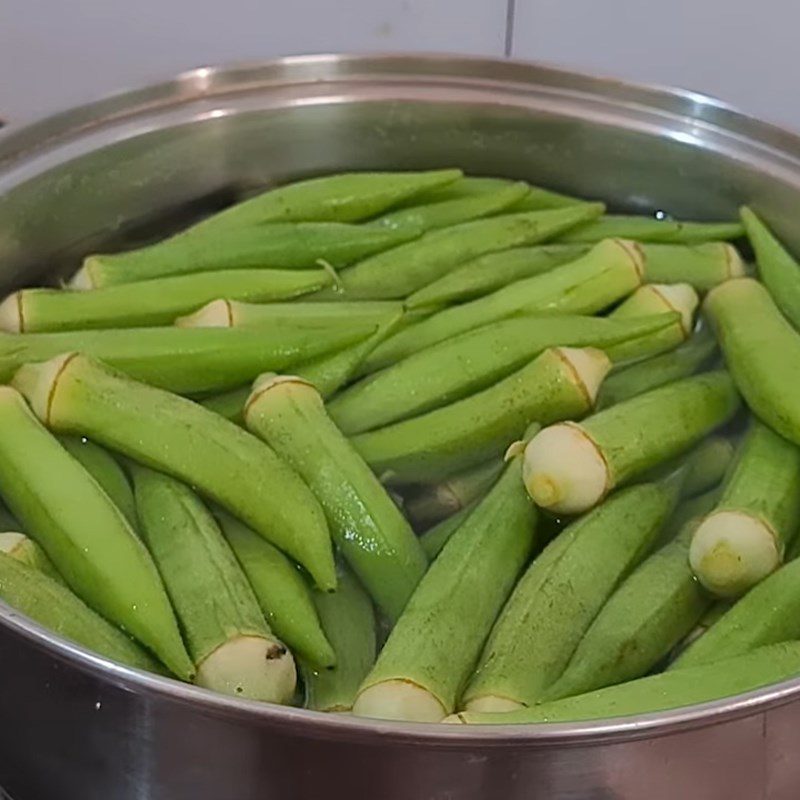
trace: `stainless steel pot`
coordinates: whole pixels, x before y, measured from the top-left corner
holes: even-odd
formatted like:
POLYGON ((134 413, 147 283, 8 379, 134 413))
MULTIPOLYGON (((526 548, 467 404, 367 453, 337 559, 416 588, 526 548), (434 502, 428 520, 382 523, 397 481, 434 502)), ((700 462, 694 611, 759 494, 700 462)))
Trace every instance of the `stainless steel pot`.
MULTIPOLYGON (((4 283, 34 282, 68 269, 91 247, 129 244, 256 184, 342 169, 460 166, 473 173, 512 176, 606 200, 617 207, 702 218, 730 217, 743 200, 754 204, 789 242, 800 249, 800 138, 750 118, 710 98, 684 92, 651 89, 514 62, 444 57, 319 56, 224 69, 199 69, 176 80, 24 125, 11 118, 0 134, 0 262, 4 283)), ((800 761, 794 756, 800 719, 800 679, 723 702, 658 715, 594 724, 481 728, 389 724, 238 701, 108 663, 44 631, 6 607, 0 607, 0 782, 16 800, 257 800, 319 797, 388 800, 505 800, 543 798, 686 800, 779 799, 800 797, 800 761)))

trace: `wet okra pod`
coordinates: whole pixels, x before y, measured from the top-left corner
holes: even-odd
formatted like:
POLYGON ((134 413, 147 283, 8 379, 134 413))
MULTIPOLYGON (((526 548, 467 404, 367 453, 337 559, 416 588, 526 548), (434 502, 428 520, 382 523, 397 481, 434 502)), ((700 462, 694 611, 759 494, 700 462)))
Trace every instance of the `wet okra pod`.
POLYGON ((358 715, 378 718, 433 722, 443 720, 456 706, 460 690, 471 671, 486 637, 535 546, 536 538, 536 511, 521 485, 521 457, 512 457, 500 479, 446 544, 421 581, 379 655, 376 663, 361 685, 353 710, 358 715))
POLYGON ((603 210, 602 204, 587 204, 564 209, 508 214, 489 219, 464 223, 428 233, 421 238, 366 259, 342 271, 339 275, 340 287, 319 293, 318 297, 336 297, 338 291, 344 299, 389 299, 404 298, 434 281, 466 261, 488 253, 540 242, 550 238, 581 221, 598 216, 603 210))
POLYGON ((581 417, 592 409, 600 384, 611 366, 608 358, 597 349, 550 348, 521 369, 489 388, 454 403, 402 422, 352 437, 351 441, 376 473, 387 481, 398 483, 434 481, 502 455, 510 443, 519 438, 532 421, 548 424, 558 419, 581 417))
POLYGON ((800 265, 771 232, 759 217, 750 208, 742 207, 741 216, 749 240, 755 252, 759 276, 774 301, 786 317, 796 328, 800 327, 800 265))
POLYGON ((708 329, 704 328, 692 335, 686 343, 674 349, 612 372, 604 382, 598 397, 597 408, 601 410, 677 380, 689 377, 711 362, 717 350, 715 339, 708 329))
POLYGON ((753 419, 726 480, 718 504, 696 530, 691 544, 690 559, 693 570, 705 587, 719 597, 735 597, 745 592, 777 568, 782 562, 786 545, 796 533, 800 519, 800 449, 757 420, 753 419))
POLYGON ((582 243, 593 243, 612 237, 619 237, 647 243, 698 244, 719 240, 731 240, 739 238, 744 235, 744 227, 738 222, 697 222, 665 220, 642 216, 606 215, 567 232, 558 237, 559 242, 582 243))
POLYGON ((796 390, 800 382, 800 335, 783 316, 765 288, 754 279, 742 278, 725 282, 710 292, 704 304, 704 309, 715 333, 730 373, 752 412, 782 436, 800 445, 800 393, 796 390))
POLYGON ((611 718, 652 713, 717 700, 750 691, 796 677, 800 670, 800 642, 794 641, 762 647, 748 654, 707 665, 665 672, 574 697, 543 704, 508 714, 461 712, 451 721, 469 724, 509 724, 543 722, 562 722, 611 718))
POLYGON ((411 309, 433 308, 474 299, 502 288, 510 283, 541 274, 583 256, 589 249, 589 245, 545 245, 510 249, 485 255, 469 261, 447 273, 437 280, 415 292, 406 299, 406 306, 411 309))
POLYGON ((209 511, 190 489, 172 478, 144 467, 133 465, 132 473, 141 534, 157 565, 179 620, 189 653, 196 667, 195 684, 226 694, 279 703, 287 703, 294 693, 296 678, 294 660, 284 645, 272 635, 246 577, 209 511))
POLYGON ((152 326, 171 324, 175 318, 188 313, 221 296, 231 299, 258 302, 285 300, 312 292, 332 284, 335 276, 325 269, 299 271, 283 270, 243 270, 203 273, 196 275, 172 277, 89 291, 51 289, 47 288, 23 289, 8 296, 0 304, 0 329, 14 333, 152 326))
POLYGON ((0 389, 0 493, 27 533, 42 547, 70 588, 93 609, 134 636, 152 651, 178 677, 190 680, 195 670, 186 652, 166 592, 150 555, 123 515, 95 480, 38 421, 19 394, 9 386, 0 389))
POLYGON ((559 678, 586 630, 620 581, 647 555, 676 501, 678 492, 672 483, 641 484, 616 494, 600 507, 565 528, 532 563, 518 583, 492 631, 476 669, 463 694, 461 705, 468 710, 508 711, 540 702, 548 688, 559 678))
POLYGON ((423 549, 430 560, 435 559, 458 528, 462 525, 477 503, 474 502, 456 512, 421 535, 420 539, 423 549))
POLYGON ((304 566, 323 590, 336 586, 330 537, 322 510, 303 480, 268 446, 225 419, 188 400, 132 380, 85 355, 68 354, 48 362, 22 367, 13 382, 28 398, 36 414, 53 431, 83 435, 142 464, 174 476, 224 507, 304 566))
POLYGON ((24 534, 12 531, 0 532, 0 552, 42 573, 66 586, 54 565, 42 548, 33 540, 24 534))
POLYGON ((266 375, 257 381, 245 408, 244 418, 248 429, 266 442, 300 474, 319 501, 326 515, 331 533, 343 556, 378 605, 392 620, 397 619, 426 568, 427 560, 418 540, 400 511, 365 462, 327 415, 320 395, 311 384, 295 376, 266 375))
POLYGON ((546 428, 527 445, 525 463, 525 482, 531 495, 537 504, 552 511, 571 514, 580 513, 597 505, 612 490, 681 454, 731 418, 739 407, 739 397, 728 374, 720 370, 674 382, 613 406, 597 413, 580 423, 566 422, 546 428))
MULTIPOLYGON (((88 290, 176 276, 253 269, 310 269, 324 264, 338 268, 419 237, 422 231, 408 227, 394 228, 326 222, 281 223, 217 230, 207 235, 181 235, 140 249, 109 255, 100 254, 88 256, 70 284, 73 289, 88 290)), ((230 296, 225 291, 216 296, 230 296)))
POLYGON ((692 245, 648 244, 642 245, 645 277, 649 282, 661 284, 687 283, 699 291, 706 291, 727 280, 743 276, 745 272, 744 263, 736 247, 726 242, 715 241, 692 245))
POLYGON ((675 326, 674 314, 662 314, 652 317, 620 320, 574 315, 528 315, 501 320, 464 333, 426 348, 347 388, 330 402, 329 412, 336 423, 348 434, 356 434, 409 418, 448 404, 488 387, 520 368, 547 348, 555 346, 580 347, 592 346, 605 351, 623 350, 627 354, 646 346, 652 337, 675 326))
POLYGON ((138 522, 133 491, 127 476, 118 462, 109 452, 84 437, 67 435, 57 437, 62 446, 83 465, 86 470, 100 485, 112 501, 124 515, 134 530, 136 530, 138 522))
POLYGON ((217 507, 212 512, 222 532, 248 579, 270 628, 300 658, 310 661, 316 666, 331 667, 335 662, 334 652, 321 627, 309 587, 297 567, 279 550, 238 520, 217 507))
POLYGON ((305 662, 301 663, 305 688, 305 707, 315 710, 336 713, 350 712, 359 687, 375 661, 377 647, 375 614, 369 597, 355 577, 347 569, 340 569, 338 576, 338 587, 335 593, 314 592, 314 601, 326 635, 333 645, 336 665, 333 669, 321 669, 305 662))
POLYGON ((417 351, 483 325, 523 313, 593 314, 612 305, 638 288, 642 282, 642 267, 638 249, 621 240, 610 240, 596 246, 582 258, 540 275, 513 283, 497 291, 473 301, 445 309, 426 319, 411 324, 391 337, 374 351, 364 364, 364 373, 389 365, 417 351))
POLYGON ((108 659, 148 672, 164 673, 163 667, 139 645, 88 606, 63 584, 49 576, 42 570, 0 552, 0 598, 11 607, 56 634, 80 645, 108 659))

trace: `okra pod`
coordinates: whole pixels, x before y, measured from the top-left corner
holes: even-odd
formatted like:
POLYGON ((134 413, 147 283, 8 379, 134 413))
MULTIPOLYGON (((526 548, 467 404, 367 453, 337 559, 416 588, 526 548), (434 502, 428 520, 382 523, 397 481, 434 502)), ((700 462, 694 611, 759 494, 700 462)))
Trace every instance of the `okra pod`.
POLYGON ((0 553, 0 598, 10 606, 56 634, 72 641, 104 657, 137 669, 163 674, 163 668, 139 645, 90 608, 64 585, 40 570, 13 558, 4 553, 0 553))
POLYGON ((783 246, 759 217, 749 208, 743 207, 740 213, 749 240, 755 253, 759 276, 775 303, 795 328, 800 327, 800 265, 790 253, 783 246))
POLYGON ((515 248, 485 255, 469 261, 409 296, 406 301, 407 308, 414 309, 439 307, 478 298, 502 288, 510 283, 547 272, 554 268, 578 259, 588 251, 589 245, 545 245, 522 248, 515 248))
POLYGON ((675 314, 664 314, 651 317, 620 320, 572 315, 528 315, 501 320, 464 333, 424 349, 344 390, 329 405, 329 413, 344 432, 353 435, 415 416, 461 399, 494 384, 520 368, 547 348, 555 346, 580 347, 591 346, 609 352, 623 347, 628 354, 654 335, 674 327, 675 314))
POLYGON ((261 302, 285 300, 315 291, 332 284, 335 276, 326 269, 300 271, 282 270, 240 270, 207 272, 196 275, 172 277, 89 291, 64 290, 42 288, 21 290, 10 295, 0 303, 0 329, 15 333, 151 326, 171 324, 176 317, 186 314, 221 296, 234 300, 261 302))
POLYGON ((641 264, 638 249, 620 240, 610 240, 596 246, 582 258, 537 276, 513 283, 491 294, 468 303, 445 309, 424 320, 411 324, 391 337, 376 349, 366 361, 362 371, 366 373, 391 364, 415 352, 474 328, 522 313, 593 314, 606 308, 634 291, 642 282, 641 264))
POLYGON ((217 507, 212 512, 222 532, 248 579, 270 628, 280 640, 286 643, 295 655, 320 667, 328 668, 335 664, 335 654, 321 627, 310 589, 297 568, 284 554, 238 520, 217 507))
POLYGON ((66 435, 62 435, 57 438, 61 444, 86 470, 99 484, 116 506, 123 514, 133 529, 137 530, 138 522, 133 491, 127 476, 120 465, 113 456, 104 449, 84 437, 66 435))
POLYGON ((582 416, 592 409, 600 385, 610 366, 610 361, 597 349, 550 348, 521 369, 489 388, 451 404, 411 419, 353 437, 351 441, 375 472, 386 480, 401 483, 438 480, 454 473, 502 455, 510 443, 519 438, 530 423, 548 424, 558 419, 582 416))
POLYGON ((51 430, 82 435, 152 468, 165 472, 193 487, 235 515, 304 566, 322 589, 335 588, 335 575, 330 537, 321 507, 300 477, 265 444, 222 417, 188 400, 132 380, 85 355, 68 354, 51 361, 20 368, 13 382, 28 398, 36 414, 51 430))
POLYGON ((0 552, 26 565, 43 573, 66 586, 54 565, 42 548, 33 540, 20 532, 7 531, 0 533, 0 552))
POLYGON ((642 216, 606 215, 567 232, 559 236, 559 242, 584 243, 593 243, 612 237, 620 237, 640 242, 657 243, 696 244, 719 240, 732 240, 744 236, 744 228, 739 222, 695 222, 668 220, 642 216))
POLYGON ((709 364, 716 352, 716 342, 709 330, 704 328, 692 335, 686 343, 674 349, 612 372, 604 382, 599 395, 597 406, 601 410, 667 384, 693 375, 703 367, 709 364))
POLYGON ((3 386, 0 390, 0 493, 27 533, 42 547, 70 588, 82 599, 109 620, 129 632, 154 652, 175 675, 184 679, 192 678, 194 669, 184 647, 172 609, 158 573, 149 554, 123 515, 89 473, 42 426, 16 391, 3 386))
POLYGON ((695 574, 708 590, 721 597, 734 597, 745 592, 776 569, 782 562, 786 545, 796 533, 800 519, 800 449, 758 421, 753 419, 727 478, 718 504, 697 529, 691 544, 690 561, 695 574))
POLYGON ((726 475, 731 465, 734 455, 734 446, 731 440, 724 436, 714 435, 707 438, 696 447, 683 461, 684 472, 681 492, 683 497, 690 498, 706 493, 718 485, 726 475))
POLYGON ((474 502, 456 512, 421 535, 420 540, 423 549, 430 560, 435 559, 458 528, 462 525, 477 503, 474 502))
POLYGON ((314 592, 313 598, 326 635, 332 643, 335 654, 336 666, 332 669, 322 669, 306 663, 302 663, 305 688, 305 706, 314 710, 337 713, 349 712, 352 708, 359 686, 375 662, 377 644, 375 615, 370 598, 352 574, 344 568, 338 572, 338 587, 335 593, 314 592))
POLYGON ((716 700, 748 692, 795 677, 800 673, 800 642, 793 641, 763 647, 745 655, 698 667, 670 671, 573 697, 524 709, 508 714, 461 713, 452 721, 471 724, 508 724, 542 722, 560 722, 601 719, 652 713, 716 700))
POLYGON ((427 560, 419 542, 402 514, 365 462, 326 414, 321 397, 312 385, 294 376, 265 375, 257 382, 245 408, 244 418, 248 429, 268 443, 301 475, 319 501, 326 515, 332 535, 342 554, 377 604, 392 620, 397 619, 426 568, 427 560))
POLYGON ((754 279, 742 278, 725 282, 710 292, 704 304, 704 308, 716 335, 728 368, 748 406, 761 419, 778 433, 796 444, 800 445, 800 393, 795 389, 800 383, 800 336, 782 315, 764 287, 754 279))
POLYGON ((553 511, 572 514, 580 513, 595 506, 612 490, 679 455, 732 417, 739 407, 739 399, 730 377, 723 371, 715 371, 671 383, 601 411, 581 423, 561 423, 545 429, 527 445, 525 463, 525 483, 536 504, 553 511))
POLYGON ((521 485, 521 457, 512 458, 500 479, 451 538, 426 573, 379 655, 376 663, 360 687, 352 712, 361 716, 417 721, 440 721, 455 708, 459 694, 479 655, 483 642, 534 548, 536 540, 536 511, 521 485))
POLYGON ((271 634, 248 581, 210 512, 190 489, 172 478, 141 466, 132 466, 132 474, 141 533, 158 567, 181 625, 189 653, 196 667, 196 684, 222 693, 279 703, 288 702, 294 692, 296 676, 293 658, 284 645, 271 634))
MULTIPOLYGON (((398 206, 402 207, 422 202, 429 203, 465 198, 496 191, 513 184, 511 180, 502 178, 465 176, 447 185, 428 190, 409 201, 405 201, 398 206)), ((538 210, 567 207, 585 202, 584 200, 545 189, 541 187, 528 185, 528 194, 514 205, 517 210, 538 210)))
POLYGON ((650 244, 643 245, 645 277, 649 282, 663 284, 687 283, 699 291, 706 291, 729 279, 743 276, 745 272, 744 263, 736 247, 726 242, 714 241, 694 245, 650 244))
POLYGON ((70 284, 73 289, 86 290, 196 273, 253 269, 311 269, 324 263, 336 269, 419 237, 422 231, 409 227, 396 228, 328 222, 300 222, 296 223, 278 223, 216 230, 206 235, 180 235, 150 246, 117 254, 97 254, 88 256, 70 284))
POLYGON ((563 209, 509 214, 488 219, 464 223, 428 233, 417 241, 405 244, 363 260, 342 271, 339 276, 340 287, 317 294, 318 297, 335 297, 338 291, 346 299, 387 299, 404 298, 434 281, 461 264, 484 254, 544 241, 584 220, 598 216, 603 210, 602 204, 587 204, 563 209))
POLYGON ((564 529, 532 563, 518 583, 492 631, 476 669, 462 697, 462 706, 470 710, 493 711, 508 710, 540 702, 546 691, 560 676, 586 630, 620 581, 648 554, 676 500, 676 489, 668 483, 649 483, 630 488, 618 493, 601 506, 564 529))

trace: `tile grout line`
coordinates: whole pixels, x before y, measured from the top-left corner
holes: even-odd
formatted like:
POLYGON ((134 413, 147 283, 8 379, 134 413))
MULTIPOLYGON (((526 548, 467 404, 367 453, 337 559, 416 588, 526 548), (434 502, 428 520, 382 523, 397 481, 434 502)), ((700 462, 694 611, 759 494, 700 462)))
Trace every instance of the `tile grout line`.
POLYGON ((514 40, 514 29, 516 5, 516 0, 507 0, 506 15, 505 37, 504 46, 504 54, 507 59, 512 56, 514 40))

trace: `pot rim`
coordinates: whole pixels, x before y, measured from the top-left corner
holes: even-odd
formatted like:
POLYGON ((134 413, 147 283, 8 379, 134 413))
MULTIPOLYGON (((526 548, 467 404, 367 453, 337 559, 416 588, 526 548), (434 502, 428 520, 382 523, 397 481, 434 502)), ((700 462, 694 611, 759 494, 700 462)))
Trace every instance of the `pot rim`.
MULTIPOLYGON (((403 83, 443 83, 461 87, 501 85, 518 91, 528 88, 574 98, 610 101, 632 113, 640 111, 680 120, 685 130, 709 126, 755 150, 781 166, 789 165, 800 177, 800 135, 744 113, 723 101, 693 91, 626 82, 524 61, 472 56, 433 54, 321 54, 199 68, 183 72, 171 80, 112 95, 98 101, 30 121, 21 128, 12 124, 0 130, 0 172, 45 150, 123 120, 188 103, 292 85, 314 85, 370 79, 403 83)), ((0 624, 14 632, 19 638, 86 673, 97 675, 123 690, 143 693, 191 706, 199 711, 262 725, 278 725, 287 732, 308 737, 368 742, 377 740, 409 745, 420 744, 443 747, 579 745, 595 740, 609 743, 703 727, 763 712, 800 697, 800 677, 734 697, 657 713, 587 722, 479 726, 439 725, 385 721, 330 714, 230 697, 118 664, 54 634, 0 601, 0 624)), ((665 134, 680 135, 672 129, 665 134)))

